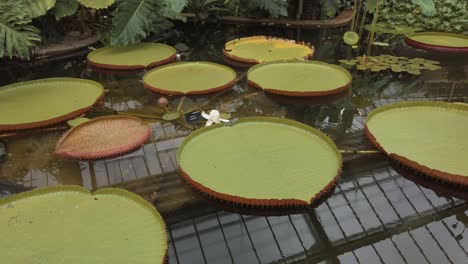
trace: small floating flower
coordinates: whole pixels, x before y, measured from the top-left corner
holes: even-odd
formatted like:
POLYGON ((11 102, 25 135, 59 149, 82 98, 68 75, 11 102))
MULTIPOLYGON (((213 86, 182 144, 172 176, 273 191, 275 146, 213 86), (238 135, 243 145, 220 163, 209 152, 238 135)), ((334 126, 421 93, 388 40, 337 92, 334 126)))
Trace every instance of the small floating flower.
POLYGON ((202 117, 208 120, 205 126, 210 126, 214 123, 215 124, 217 124, 221 122, 225 122, 226 123, 231 121, 227 119, 222 119, 218 110, 211 110, 209 114, 203 111, 201 115, 202 115, 202 117))

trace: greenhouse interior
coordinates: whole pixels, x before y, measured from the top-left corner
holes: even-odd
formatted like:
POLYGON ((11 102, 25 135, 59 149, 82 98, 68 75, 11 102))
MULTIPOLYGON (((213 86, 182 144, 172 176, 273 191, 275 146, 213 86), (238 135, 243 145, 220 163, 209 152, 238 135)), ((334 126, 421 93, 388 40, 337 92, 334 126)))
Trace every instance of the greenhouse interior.
POLYGON ((468 0, 0 0, 0 264, 200 264, 405 263, 468 264, 468 0))

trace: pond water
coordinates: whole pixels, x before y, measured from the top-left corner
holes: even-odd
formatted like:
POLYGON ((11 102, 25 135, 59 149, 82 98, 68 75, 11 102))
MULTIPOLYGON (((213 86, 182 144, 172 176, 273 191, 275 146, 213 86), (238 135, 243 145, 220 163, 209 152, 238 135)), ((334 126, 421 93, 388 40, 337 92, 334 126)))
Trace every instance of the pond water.
MULTIPOLYGON (((34 63, 30 65, 4 65, 1 69, 0 85, 48 77, 77 77, 95 80, 103 84, 107 92, 103 103, 88 113, 88 117, 120 113, 141 114, 153 126, 153 139, 142 149, 119 158, 94 162, 72 161, 54 157, 53 152, 55 145, 63 130, 54 131, 17 138, 0 139, 6 148, 6 155, 0 159, 0 183, 6 180, 16 183, 16 190, 62 184, 82 185, 91 190, 109 186, 121 187, 134 192, 153 202, 168 222, 170 239, 169 263, 313 263, 317 262, 370 263, 466 263, 468 248, 468 207, 466 191, 432 182, 392 165, 382 154, 359 155, 351 154, 344 156, 344 171, 338 187, 329 199, 317 208, 306 213, 277 217, 250 216, 220 210, 215 206, 207 203, 182 182, 176 171, 175 153, 182 139, 193 130, 204 125, 204 121, 188 123, 181 119, 174 122, 166 122, 160 119, 166 110, 156 105, 158 96, 145 90, 141 81, 144 73, 122 74, 100 73, 87 68, 85 54, 74 57, 34 63)), ((398 47, 382 52, 410 57, 419 57, 441 61, 442 70, 425 71, 419 76, 386 72, 376 73, 353 71, 353 85, 351 91, 341 95, 306 101, 268 95, 246 86, 245 69, 236 68, 240 80, 234 88, 217 94, 186 99, 181 107, 184 112, 216 109, 231 115, 231 119, 247 116, 273 116, 293 119, 317 128, 331 136, 341 150, 372 150, 373 148, 363 135, 364 121, 368 112, 379 106, 402 100, 432 100, 458 102, 468 102, 468 58, 461 56, 447 56, 420 51, 400 43, 398 47)), ((177 47, 181 60, 223 62, 221 51, 225 42, 235 37, 263 34, 300 40, 312 43, 316 51, 313 59, 337 64, 339 59, 351 59, 355 52, 341 42, 342 30, 299 31, 293 30, 205 26, 200 28, 188 26, 167 36, 161 41, 177 47)), ((180 97, 168 97, 171 109, 176 109, 180 102, 180 97)))

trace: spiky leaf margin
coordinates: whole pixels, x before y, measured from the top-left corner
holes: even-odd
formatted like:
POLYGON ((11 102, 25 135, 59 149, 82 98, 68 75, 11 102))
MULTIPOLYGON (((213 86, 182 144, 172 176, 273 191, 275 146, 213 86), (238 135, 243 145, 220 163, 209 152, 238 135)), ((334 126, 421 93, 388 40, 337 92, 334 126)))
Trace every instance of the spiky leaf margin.
POLYGON ((75 0, 57 0, 56 4, 52 10, 57 20, 61 19, 61 18, 73 15, 77 10, 79 6, 78 2, 75 0))
POLYGON ((11 58, 14 56, 18 57, 22 59, 29 58, 29 51, 31 47, 35 46, 35 43, 41 40, 38 29, 32 26, 28 25, 32 20, 30 11, 26 6, 25 2, 21 1, 2 1, 0 4, 0 57, 7 56, 11 58))

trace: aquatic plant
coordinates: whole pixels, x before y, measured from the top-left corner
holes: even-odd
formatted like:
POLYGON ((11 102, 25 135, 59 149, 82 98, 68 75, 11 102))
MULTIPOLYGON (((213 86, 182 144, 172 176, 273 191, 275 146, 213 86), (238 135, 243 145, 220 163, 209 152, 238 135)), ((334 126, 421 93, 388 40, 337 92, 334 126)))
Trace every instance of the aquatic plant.
POLYGON ((447 33, 435 32, 423 32, 419 33, 416 33, 406 36, 405 43, 411 46, 422 49, 439 52, 446 53, 468 53, 468 36, 460 34, 447 33))
POLYGON ((250 206, 267 208, 292 207, 300 207, 304 208, 317 205, 334 189, 341 171, 341 155, 332 140, 317 130, 304 124, 281 118, 252 117, 239 119, 232 127, 221 124, 209 126, 196 131, 185 139, 178 151, 178 161, 181 173, 184 179, 197 190, 209 196, 238 207, 250 206))
POLYGON ((9 238, 0 241, 0 246, 3 257, 12 263, 33 263, 38 261, 49 264, 70 263, 95 263, 97 259, 109 263, 123 263, 160 264, 165 263, 168 245, 165 222, 153 206, 139 196, 122 189, 111 188, 101 189, 93 193, 82 187, 69 185, 43 188, 10 196, 0 200, 0 232, 9 238), (27 251, 21 250, 28 247, 27 251), (86 247, 86 253, 82 252, 86 247))
POLYGON ((468 141, 466 136, 468 132, 468 105, 442 102, 418 101, 416 102, 401 102, 388 105, 378 108, 369 114, 366 122, 365 133, 374 145, 386 153, 393 159, 411 168, 433 178, 468 187, 468 163, 466 163, 466 151, 468 147, 468 141))
POLYGON ((417 75, 421 74, 421 70, 437 70, 442 67, 438 66, 439 62, 430 60, 426 60, 421 58, 414 58, 400 57, 389 55, 380 55, 378 56, 359 56, 354 59, 348 60, 339 60, 340 63, 347 66, 355 66, 359 70, 365 71, 369 70, 372 72, 378 72, 386 70, 390 70, 397 73, 406 72, 410 74, 417 75))

